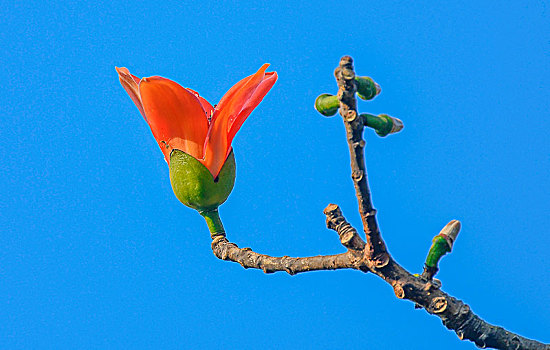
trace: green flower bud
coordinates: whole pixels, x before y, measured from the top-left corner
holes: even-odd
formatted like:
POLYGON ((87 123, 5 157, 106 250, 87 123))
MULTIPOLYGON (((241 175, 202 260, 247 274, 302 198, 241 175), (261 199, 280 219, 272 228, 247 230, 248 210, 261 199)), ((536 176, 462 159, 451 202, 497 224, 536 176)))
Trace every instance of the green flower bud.
POLYGON ((332 116, 336 114, 339 108, 340 103, 337 97, 333 95, 329 94, 322 94, 316 98, 315 104, 315 108, 318 112, 327 117, 332 116))
POLYGON ((169 165, 171 185, 176 196, 184 205, 199 211, 206 211, 213 210, 226 201, 233 188, 235 180, 236 165, 234 155, 232 151, 227 158, 218 176, 215 180, 211 173, 203 164, 193 157, 186 153, 175 148, 170 155, 170 161, 169 165))
POLYGON ((403 124, 401 120, 397 118, 392 117, 385 114, 381 114, 377 116, 365 113, 360 115, 364 118, 363 119, 366 126, 374 129, 379 136, 384 137, 389 134, 396 133, 403 129, 403 124))
POLYGON ((357 92, 358 97, 364 100, 370 100, 377 96, 381 91, 380 86, 369 77, 360 77, 356 76, 355 79, 356 80, 357 92))
POLYGON ((443 256, 451 251, 455 240, 460 230, 461 226, 460 222, 457 220, 452 220, 442 229, 438 235, 433 238, 431 246, 425 261, 425 266, 422 276, 430 281, 439 270, 438 265, 439 261, 443 256))

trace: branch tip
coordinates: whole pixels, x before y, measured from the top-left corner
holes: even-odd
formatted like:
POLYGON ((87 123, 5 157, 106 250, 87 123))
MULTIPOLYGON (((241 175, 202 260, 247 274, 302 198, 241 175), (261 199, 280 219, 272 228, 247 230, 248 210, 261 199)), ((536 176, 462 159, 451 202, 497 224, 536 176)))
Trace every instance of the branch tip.
POLYGON ((351 250, 357 251, 361 251, 365 248, 365 243, 358 234, 356 229, 351 226, 347 221, 343 215, 338 205, 334 204, 329 204, 324 210, 323 212, 326 216, 326 222, 327 228, 333 230, 338 233, 340 240, 341 244, 347 248, 351 250))

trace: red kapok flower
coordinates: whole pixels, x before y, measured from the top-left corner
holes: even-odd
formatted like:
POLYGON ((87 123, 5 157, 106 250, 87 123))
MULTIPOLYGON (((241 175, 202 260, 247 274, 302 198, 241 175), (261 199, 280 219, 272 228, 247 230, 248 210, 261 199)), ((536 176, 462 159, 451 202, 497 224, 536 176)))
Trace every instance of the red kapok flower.
POLYGON ((133 75, 125 68, 116 68, 121 83, 149 125, 167 161, 170 165, 170 155, 173 150, 180 150, 194 157, 208 169, 214 178, 217 177, 231 151, 231 143, 235 135, 251 112, 261 101, 277 80, 276 72, 265 72, 269 64, 264 64, 256 73, 243 79, 233 86, 222 98, 215 108, 195 91, 181 86, 175 82, 162 77, 156 76, 141 79, 133 75))

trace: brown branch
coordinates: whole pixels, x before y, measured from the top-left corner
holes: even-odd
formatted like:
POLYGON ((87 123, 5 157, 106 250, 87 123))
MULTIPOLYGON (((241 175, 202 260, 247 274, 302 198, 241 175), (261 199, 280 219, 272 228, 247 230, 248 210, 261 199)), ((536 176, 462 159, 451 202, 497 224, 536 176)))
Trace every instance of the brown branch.
POLYGON ((359 212, 362 219, 363 227, 366 237, 365 259, 373 266, 382 267, 389 262, 389 256, 386 249, 385 244, 381 237, 377 222, 375 217, 376 211, 373 207, 367 177, 367 173, 364 158, 364 152, 365 142, 362 137, 364 126, 363 118, 357 113, 355 96, 356 88, 352 57, 345 56, 341 59, 339 67, 335 68, 335 76, 338 84, 339 90, 337 95, 340 102, 340 113, 344 120, 351 161, 352 175, 359 207, 359 212))
POLYGON ((480 347, 486 347, 500 349, 550 349, 550 345, 526 338, 484 321, 472 311, 468 305, 439 289, 433 283, 412 275, 390 257, 389 264, 382 268, 372 271, 392 286, 395 294, 398 298, 411 300, 431 314, 440 317, 445 326, 456 333, 461 340, 470 340, 480 347))
POLYGON ((284 271, 291 275, 303 272, 325 270, 350 269, 356 269, 361 259, 360 253, 350 251, 336 255, 322 255, 310 257, 290 257, 286 256, 280 257, 274 257, 257 253, 248 248, 240 248, 235 244, 228 241, 224 234, 212 235, 212 249, 215 256, 222 260, 228 260, 238 263, 245 268, 251 268, 260 269, 267 273, 271 273, 279 271, 284 271))
POLYGON ((326 216, 326 220, 327 228, 331 229, 337 232, 340 238, 341 243, 346 247, 351 250, 359 251, 363 251, 365 247, 365 243, 362 239, 358 234, 355 228, 351 226, 344 217, 338 205, 334 204, 330 204, 324 209, 324 213, 326 216))
POLYGON ((385 244, 381 236, 375 216, 376 212, 372 204, 364 157, 365 142, 363 138, 364 121, 362 116, 357 114, 355 94, 356 90, 355 76, 351 57, 345 56, 341 60, 335 74, 339 88, 340 113, 344 119, 351 160, 352 175, 366 239, 366 244, 354 228, 347 222, 338 206, 331 203, 325 210, 327 227, 337 232, 341 243, 349 250, 343 254, 297 258, 287 257, 272 257, 254 252, 249 248, 240 248, 235 244, 228 241, 216 211, 214 220, 203 213, 208 222, 212 237, 212 250, 218 258, 240 263, 244 268, 262 269, 266 273, 284 271, 292 275, 303 272, 321 270, 354 269, 364 272, 370 271, 383 279, 392 286, 395 294, 398 298, 411 300, 419 308, 423 308, 429 313, 439 317, 447 328, 454 331, 460 339, 473 341, 479 347, 489 347, 499 349, 519 349, 550 350, 550 345, 531 340, 488 323, 473 313, 468 305, 444 292, 439 288, 441 284, 423 277, 414 276, 398 264, 387 251, 385 244))
MULTIPOLYGON (((364 158, 363 122, 357 112, 356 107, 354 74, 352 57, 344 56, 335 70, 335 74, 339 88, 338 97, 340 101, 340 113, 344 119, 351 160, 352 175, 367 241, 364 251, 362 263, 359 268, 368 269, 383 279, 393 287, 395 294, 398 298, 410 300, 430 313, 441 318, 447 328, 455 331, 459 338, 473 341, 478 347, 490 347, 498 349, 541 349, 550 350, 550 344, 544 344, 537 341, 528 339, 508 331, 501 327, 492 325, 475 315, 465 303, 445 293, 430 281, 412 275, 395 261, 387 252, 384 242, 380 234, 375 216, 376 212, 373 208, 368 184, 364 158)), ((327 221, 334 221, 340 214, 326 208, 327 221)))
MULTIPOLYGON (((449 329, 454 330, 461 340, 471 340, 481 347, 491 347, 499 349, 550 349, 550 345, 546 345, 536 341, 528 339, 508 331, 501 327, 492 325, 483 320, 473 313, 467 304, 451 296, 439 289, 439 284, 412 275, 390 257, 387 265, 379 269, 370 270, 382 278, 393 287, 395 295, 400 299, 407 299, 412 301, 419 307, 423 308, 430 313, 441 318, 444 325, 449 329)), ((338 206, 330 203, 324 211, 327 218, 327 225, 334 229, 342 236, 351 236, 345 232, 356 232, 343 216, 338 206)), ((370 271, 368 266, 359 264, 356 268, 362 271, 370 271)), ((350 242, 357 241, 354 237, 350 242)), ((361 238, 356 238, 362 242, 361 238)))

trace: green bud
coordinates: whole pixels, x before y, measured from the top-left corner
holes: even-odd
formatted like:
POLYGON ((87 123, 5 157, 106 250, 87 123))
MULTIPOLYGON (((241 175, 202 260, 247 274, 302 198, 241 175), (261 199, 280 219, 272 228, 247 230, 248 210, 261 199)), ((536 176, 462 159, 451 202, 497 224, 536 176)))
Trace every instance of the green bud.
POLYGON ((329 94, 323 94, 318 96, 315 102, 315 109, 320 113, 325 116, 329 117, 334 115, 337 113, 340 103, 337 97, 333 95, 329 94))
POLYGON ((379 85, 373 81, 373 79, 369 77, 360 77, 356 76, 355 78, 357 90, 357 96, 363 100, 370 100, 377 96, 381 91, 381 89, 379 85))
POLYGON ((460 230, 461 226, 460 222, 457 220, 452 220, 444 227, 438 235, 433 238, 432 244, 425 262, 426 266, 431 267, 437 267, 439 261, 446 253, 451 252, 454 242, 460 230))
POLYGON ((379 136, 384 137, 389 134, 396 133, 403 129, 403 124, 401 120, 390 116, 385 114, 381 114, 377 116, 365 113, 360 115, 363 117, 365 126, 369 127, 375 130, 379 136))
POLYGON ((216 208, 226 201, 234 186, 236 166, 233 152, 230 153, 218 176, 215 180, 210 171, 201 163, 196 159, 188 154, 180 150, 174 149, 170 155, 170 165, 169 165, 171 185, 176 196, 184 205, 199 211, 208 211, 216 208))
POLYGON ((436 236, 433 240, 432 245, 430 249, 427 257, 425 263, 428 267, 437 267, 439 261, 446 253, 450 252, 450 249, 448 243, 445 238, 440 236, 436 236))

